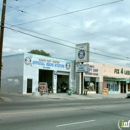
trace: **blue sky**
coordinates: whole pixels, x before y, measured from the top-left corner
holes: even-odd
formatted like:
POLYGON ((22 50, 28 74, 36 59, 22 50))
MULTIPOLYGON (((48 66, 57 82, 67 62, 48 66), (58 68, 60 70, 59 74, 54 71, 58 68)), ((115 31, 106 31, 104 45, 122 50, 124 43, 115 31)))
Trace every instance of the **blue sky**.
MULTIPOLYGON (((62 14, 95 6, 116 1, 117 0, 32 0, 17 0, 19 1, 11 0, 7 0, 6 15, 5 22, 5 26, 11 28, 21 31, 28 34, 34 35, 38 37, 67 45, 75 47, 75 44, 90 42, 90 61, 95 62, 111 64, 125 66, 129 67, 130 63, 129 52, 130 40, 129 35, 130 37, 130 19, 129 15, 130 9, 130 0, 124 0, 119 2, 98 7, 87 10, 82 11, 75 13, 49 19, 46 19, 35 22, 30 23, 26 23, 26 22, 30 21, 34 21, 43 18, 47 18, 53 16, 62 14), (30 30, 31 31, 22 30, 21 28, 30 30), (120 61, 118 58, 125 59, 120 61), (25 22, 26 24, 20 24, 25 22), (61 38, 63 40, 57 40, 61 38), (100 56, 104 54, 106 56, 100 56)), ((27 52, 33 49, 37 49, 41 50, 42 49, 49 53, 54 57, 69 59, 73 60, 75 57, 75 51, 74 49, 63 46, 33 37, 8 29, 5 29, 4 41, 3 50, 3 55, 7 55, 11 54, 27 52)), ((0 5, 0 12, 3 6, 0 5)), ((0 0, 0 4, 2 3, 3 0, 0 0)))

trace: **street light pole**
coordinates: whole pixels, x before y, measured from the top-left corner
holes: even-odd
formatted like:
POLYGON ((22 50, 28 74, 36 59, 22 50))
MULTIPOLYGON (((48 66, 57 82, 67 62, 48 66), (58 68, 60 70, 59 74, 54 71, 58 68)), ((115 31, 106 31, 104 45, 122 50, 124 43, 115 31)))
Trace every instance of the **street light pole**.
POLYGON ((0 26, 1 24, 0 30, 1 28, 0 33, 0 94, 1 92, 1 71, 2 67, 1 69, 2 65, 2 55, 3 45, 4 31, 4 25, 5 19, 6 5, 6 0, 3 0, 2 11, 1 17, 1 21, 0 26))

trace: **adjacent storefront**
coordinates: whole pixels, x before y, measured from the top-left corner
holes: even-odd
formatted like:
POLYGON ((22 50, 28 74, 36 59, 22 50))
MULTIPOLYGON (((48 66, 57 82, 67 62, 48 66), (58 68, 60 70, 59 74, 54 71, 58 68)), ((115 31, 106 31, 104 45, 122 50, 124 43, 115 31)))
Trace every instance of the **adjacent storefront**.
POLYGON ((93 63, 89 62, 88 65, 89 63, 89 71, 84 73, 84 88, 87 84, 88 89, 88 93, 101 93, 102 91, 102 77, 101 79, 102 69, 101 64, 93 63))
POLYGON ((107 87, 108 89, 109 94, 113 94, 126 93, 130 92, 130 68, 123 67, 117 66, 107 65, 103 65, 103 81, 104 87, 107 87))
POLYGON ((129 93, 130 91, 130 68, 118 66, 103 64, 88 62, 84 64, 89 64, 89 71, 84 73, 83 74, 83 89, 81 86, 81 74, 76 74, 76 80, 77 78, 76 85, 80 87, 77 89, 79 94, 83 94, 84 93, 84 89, 87 85, 88 91, 88 93, 103 93, 103 89, 106 88, 108 89, 108 94, 114 94, 125 93, 129 93))
POLYGON ((83 88, 82 89, 81 82, 81 73, 79 74, 80 73, 76 73, 76 86, 80 86, 77 88, 77 93, 82 94, 84 94, 84 89, 87 88, 88 88, 88 93, 102 93, 102 87, 103 89, 102 82, 103 84, 102 75, 102 64, 95 63, 89 62, 83 64, 88 64, 89 66, 89 71, 88 71, 84 73, 83 74, 83 82, 82 80, 83 84, 83 88))

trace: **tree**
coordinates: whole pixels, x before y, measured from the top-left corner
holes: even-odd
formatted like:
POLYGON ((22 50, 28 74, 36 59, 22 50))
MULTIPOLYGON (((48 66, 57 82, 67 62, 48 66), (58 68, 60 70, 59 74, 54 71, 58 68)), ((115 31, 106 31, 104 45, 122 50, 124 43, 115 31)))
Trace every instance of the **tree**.
POLYGON ((47 56, 51 56, 51 55, 43 50, 39 50, 35 49, 37 50, 32 50, 29 52, 28 53, 41 55, 47 56))

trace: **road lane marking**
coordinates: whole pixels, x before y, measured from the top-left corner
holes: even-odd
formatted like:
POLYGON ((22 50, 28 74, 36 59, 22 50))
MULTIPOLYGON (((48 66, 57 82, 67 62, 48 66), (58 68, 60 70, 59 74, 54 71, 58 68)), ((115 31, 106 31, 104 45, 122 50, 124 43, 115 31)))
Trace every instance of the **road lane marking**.
POLYGON ((66 124, 58 125, 55 127, 60 127, 72 125, 77 125, 78 124, 85 123, 94 122, 96 120, 91 120, 87 121, 77 122, 66 124))
POLYGON ((113 101, 114 103, 118 103, 127 102, 129 103, 129 101, 113 101))

